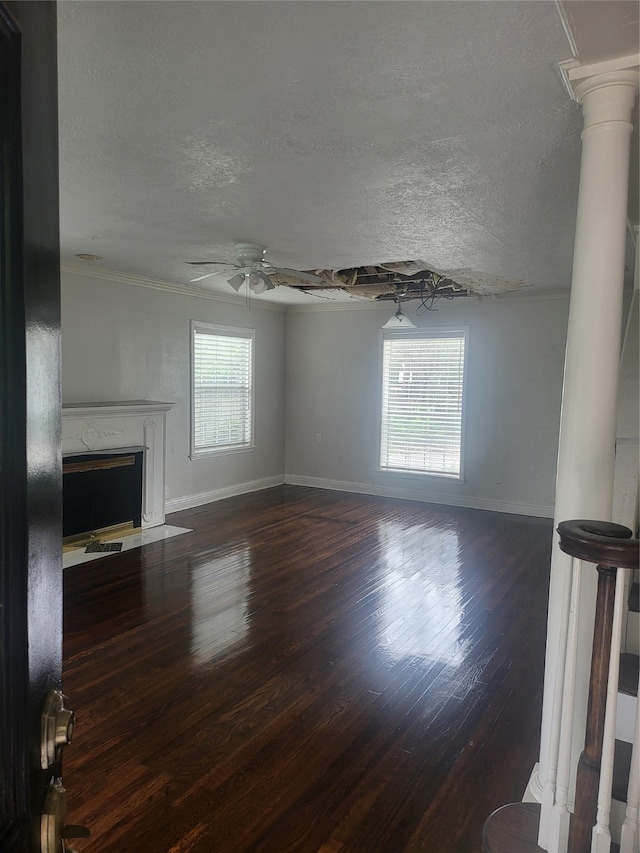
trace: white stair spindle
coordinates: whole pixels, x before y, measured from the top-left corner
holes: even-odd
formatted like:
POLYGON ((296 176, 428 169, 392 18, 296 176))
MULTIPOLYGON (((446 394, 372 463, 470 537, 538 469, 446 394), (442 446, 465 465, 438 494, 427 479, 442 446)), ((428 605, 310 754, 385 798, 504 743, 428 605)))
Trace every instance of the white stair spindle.
POLYGON ((570 813, 568 807, 568 799, 571 765, 572 727, 574 714, 576 673, 578 652, 578 630, 581 578, 581 560, 572 559, 572 576, 567 641, 565 674, 562 698, 562 708, 555 803, 551 816, 548 853, 567 853, 570 823, 570 813))
POLYGON ((550 736, 546 779, 543 787, 538 837, 538 845, 545 850, 549 850, 551 823, 556 791, 561 722, 562 718, 563 688, 565 673, 566 651, 568 644, 569 617, 571 606, 572 571, 566 573, 566 577, 562 592, 562 607, 560 615, 560 625, 558 641, 559 648, 565 652, 558 655, 555 677, 550 736))

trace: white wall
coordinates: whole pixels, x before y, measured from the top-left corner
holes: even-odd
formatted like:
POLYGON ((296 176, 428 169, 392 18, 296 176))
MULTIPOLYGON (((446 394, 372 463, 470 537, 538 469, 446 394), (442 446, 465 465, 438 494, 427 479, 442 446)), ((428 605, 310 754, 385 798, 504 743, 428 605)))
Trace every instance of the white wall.
POLYGON ((394 310, 390 304, 383 309, 329 311, 290 309, 287 320, 287 363, 286 482, 348 489, 375 494, 394 495, 552 517, 568 303, 568 298, 457 299, 438 303, 439 310, 416 318, 415 303, 405 305, 405 312, 418 326, 469 326, 466 428, 465 483, 414 475, 400 476, 377 472, 380 366, 379 361, 380 327, 394 310), (322 434, 322 443, 316 442, 316 433, 322 434))
POLYGON ((283 481, 284 461, 285 310, 261 309, 255 301, 249 313, 242 302, 233 304, 62 272, 62 322, 63 402, 68 403, 146 399, 176 402, 176 407, 167 414, 166 490, 168 499, 168 511, 241 491, 242 484, 265 485, 283 481), (256 329, 256 377, 255 450, 195 461, 189 460, 190 410, 190 319, 256 329))

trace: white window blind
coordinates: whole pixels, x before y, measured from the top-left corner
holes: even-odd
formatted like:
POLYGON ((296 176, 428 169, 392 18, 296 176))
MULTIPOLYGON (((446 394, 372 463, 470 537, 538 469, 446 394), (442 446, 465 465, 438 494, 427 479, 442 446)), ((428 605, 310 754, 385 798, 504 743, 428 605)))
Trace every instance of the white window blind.
POLYGON ((462 478, 462 428, 465 346, 465 330, 441 334, 422 333, 383 338, 382 412, 380 468, 384 469, 419 472, 462 478))
POLYGON ((192 455, 251 447, 253 440, 253 348, 254 331, 247 329, 235 329, 192 323, 192 455))

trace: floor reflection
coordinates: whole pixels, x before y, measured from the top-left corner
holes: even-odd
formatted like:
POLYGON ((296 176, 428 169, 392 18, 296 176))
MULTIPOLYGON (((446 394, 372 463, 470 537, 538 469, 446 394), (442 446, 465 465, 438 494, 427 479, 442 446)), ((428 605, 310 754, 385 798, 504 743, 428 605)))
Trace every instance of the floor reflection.
POLYGON ((422 525, 408 526, 397 521, 379 521, 378 533, 385 577, 382 592, 383 602, 377 613, 380 626, 380 645, 394 660, 410 655, 424 657, 454 665, 458 664, 464 659, 464 642, 462 634, 463 612, 460 570, 460 545, 457 530, 434 528, 427 529, 422 525), (413 603, 407 609, 407 600, 413 603))
POLYGON ((247 604, 251 566, 251 548, 246 542, 234 546, 233 551, 215 557, 200 564, 192 565, 191 578, 192 642, 192 659, 196 665, 208 664, 224 652, 228 655, 232 648, 246 637, 249 625, 247 604))

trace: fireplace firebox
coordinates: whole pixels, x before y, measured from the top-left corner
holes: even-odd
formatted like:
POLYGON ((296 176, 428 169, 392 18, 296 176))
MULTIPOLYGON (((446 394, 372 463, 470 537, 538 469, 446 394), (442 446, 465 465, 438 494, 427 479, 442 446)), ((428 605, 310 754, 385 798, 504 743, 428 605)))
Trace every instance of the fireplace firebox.
POLYGON ((103 529, 123 525, 135 528, 141 527, 143 483, 143 462, 145 447, 131 447, 64 455, 63 460, 63 535, 64 539, 88 537, 103 529))

